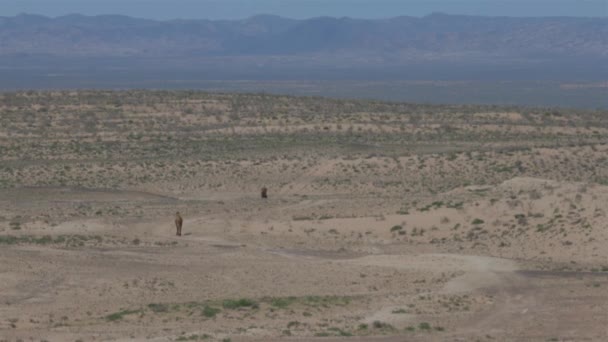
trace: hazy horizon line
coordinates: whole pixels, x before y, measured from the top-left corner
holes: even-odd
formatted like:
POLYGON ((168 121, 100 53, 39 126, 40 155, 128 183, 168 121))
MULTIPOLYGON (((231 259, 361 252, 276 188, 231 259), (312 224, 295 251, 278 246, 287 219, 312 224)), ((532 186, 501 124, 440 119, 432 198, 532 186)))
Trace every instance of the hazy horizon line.
POLYGON ((383 17, 366 17, 344 16, 336 16, 326 15, 312 16, 304 18, 295 18, 288 16, 263 12, 239 18, 181 18, 179 17, 167 19, 134 16, 125 14, 111 13, 89 15, 75 12, 54 16, 28 12, 23 12, 10 16, 0 16, 0 18, 15 18, 21 16, 33 16, 42 17, 50 19, 55 19, 73 16, 77 16, 93 18, 98 17, 121 17, 154 21, 160 22, 181 21, 195 21, 199 20, 218 21, 239 21, 253 18, 266 16, 299 21, 320 18, 350 19, 367 20, 385 20, 405 17, 421 19, 435 15, 439 15, 463 17, 492 18, 517 18, 521 19, 548 18, 566 18, 589 19, 608 19, 608 15, 600 16, 578 16, 574 15, 570 16, 557 15, 539 16, 488 15, 457 14, 439 11, 435 11, 424 15, 398 15, 383 17))

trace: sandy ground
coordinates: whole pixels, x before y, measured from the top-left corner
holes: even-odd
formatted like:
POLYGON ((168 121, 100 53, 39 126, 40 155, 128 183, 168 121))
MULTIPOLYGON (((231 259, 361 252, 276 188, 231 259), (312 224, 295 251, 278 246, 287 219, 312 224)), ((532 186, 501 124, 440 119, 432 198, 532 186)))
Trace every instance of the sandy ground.
POLYGON ((425 107, 297 98, 190 94, 186 103, 180 93, 88 93, 31 95, 1 99, 0 145, 0 341, 451 341, 608 341, 608 188, 605 184, 608 124, 597 114, 519 113, 514 109, 425 107), (177 210, 184 216, 183 237, 176 236, 172 217, 177 210), (176 125, 189 135, 163 135, 176 125), (269 199, 258 198, 260 186, 269 187, 269 199))
MULTIPOLYGON (((592 253, 558 250, 549 252, 550 257, 539 261, 541 251, 530 251, 528 260, 517 256, 519 248, 503 247, 499 254, 495 248, 457 251, 458 242, 429 243, 452 228, 429 231, 429 236, 400 239, 388 229, 398 222, 430 227, 438 214, 455 222, 462 216, 489 214, 478 206, 451 211, 440 210, 381 218, 367 217, 318 220, 292 220, 301 207, 323 207, 330 201, 274 197, 266 201, 249 196, 241 198, 217 194, 226 207, 249 205, 256 214, 218 213, 197 216, 185 214, 184 237, 175 237, 172 216, 153 219, 81 219, 50 226, 37 222, 27 223, 10 236, 51 236, 52 242, 21 242, 1 246, 0 261, 2 335, 5 340, 148 340, 161 341, 197 339, 248 341, 305 341, 310 339, 383 341, 556 340, 601 340, 608 335, 608 272, 591 269, 596 261, 607 260, 605 248, 592 253), (255 302, 255 307, 228 308, 223 301, 244 298, 255 302), (589 268, 562 270, 562 264, 554 264, 556 258, 589 268), (205 307, 221 310, 212 317, 204 316, 205 307), (54 242, 63 236, 76 242, 54 242)), ((179 207, 180 200, 138 192, 104 192, 69 189, 28 189, 6 190, 1 196, 8 202, 10 192, 60 206, 71 201, 126 201, 154 207, 179 207)), ((532 180, 525 179, 503 183, 501 189, 532 180)), ((216 201, 212 198, 204 198, 204 204, 216 201)))

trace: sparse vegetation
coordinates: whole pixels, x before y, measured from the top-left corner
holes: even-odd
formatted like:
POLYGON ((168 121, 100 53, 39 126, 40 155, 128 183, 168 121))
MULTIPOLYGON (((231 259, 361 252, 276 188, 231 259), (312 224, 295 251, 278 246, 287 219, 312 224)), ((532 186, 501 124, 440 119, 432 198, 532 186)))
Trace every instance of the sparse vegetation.
POLYGON ((143 311, 139 310, 122 310, 108 315, 104 318, 108 321, 112 321, 112 322, 121 320, 126 316, 137 314, 139 314, 143 311))
POLYGON ((96 235, 91 236, 85 235, 59 235, 55 236, 47 235, 40 236, 22 235, 18 236, 4 235, 0 235, 0 245, 26 244, 43 245, 57 244, 72 247, 84 246, 86 244, 99 244, 103 241, 103 237, 96 235))
POLYGON ((254 308, 254 309, 259 307, 258 303, 252 300, 244 298, 235 300, 230 299, 222 301, 222 306, 227 309, 249 308, 254 308))
POLYGON ((426 322, 423 322, 418 324, 418 329, 420 330, 427 331, 431 330, 431 326, 430 324, 426 322))
MULTIPOLYGON (((452 286, 467 287, 469 273, 493 270, 514 289, 525 283, 527 295, 547 283, 543 299, 604 298, 606 284, 600 272, 607 272, 603 225, 607 214, 606 182, 608 118, 602 111, 565 111, 556 115, 539 108, 483 106, 439 106, 246 94, 213 94, 180 91, 70 92, 0 93, 0 201, 0 243, 7 266, 6 304, 12 312, 39 302, 48 314, 25 314, 0 323, 18 333, 63 327, 76 335, 107 327, 141 339, 167 338, 182 341, 237 339, 263 335, 273 339, 395 335, 419 338, 447 331, 461 334, 460 318, 491 311, 511 295, 507 290, 497 298, 489 291, 475 290, 451 293, 452 286), (76 300, 87 309, 70 313, 46 306, 49 301, 76 300), (171 220, 176 210, 184 213, 185 235, 175 238, 171 220), (268 186, 269 199, 259 200, 259 187, 268 186), (127 308, 116 311, 117 303, 106 298, 124 301, 127 308), (556 282, 567 271, 567 285, 556 282), (523 269, 512 279, 511 269, 523 269), (387 317, 373 322, 367 317, 387 317), (383 316, 370 316, 380 309, 383 316)), ((592 327, 579 330, 583 337, 598 335, 592 327)), ((524 317, 538 318, 540 310, 530 310, 524 317)))
POLYGON ((151 303, 153 304, 149 304, 148 307, 149 309, 156 313, 161 313, 168 312, 169 310, 169 306, 166 304, 159 304, 151 303))
POLYGON ((209 306, 204 306, 202 313, 205 317, 212 318, 216 316, 221 311, 220 309, 209 306))

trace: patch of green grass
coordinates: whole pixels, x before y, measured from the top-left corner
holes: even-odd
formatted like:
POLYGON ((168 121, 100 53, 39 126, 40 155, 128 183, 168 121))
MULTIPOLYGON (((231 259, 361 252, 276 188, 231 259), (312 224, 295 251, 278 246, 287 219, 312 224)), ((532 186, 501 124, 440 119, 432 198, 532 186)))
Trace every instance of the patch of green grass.
POLYGON ((400 225, 396 225, 394 226, 389 230, 392 232, 394 232, 402 230, 404 228, 400 225))
POLYGON ((297 321, 291 321, 287 324, 287 328, 290 328, 295 327, 300 325, 301 323, 297 321))
POLYGON ((3 245, 10 245, 19 243, 20 239, 19 237, 11 236, 0 236, 0 244, 3 245))
POLYGON ((446 205, 447 208, 458 209, 462 209, 463 207, 464 202, 454 202, 456 203, 451 202, 446 205))
POLYGON ((391 325, 387 323, 379 321, 374 321, 372 325, 374 329, 389 330, 395 330, 395 328, 391 325))
POLYGON ((510 166, 506 166, 505 165, 501 166, 496 166, 494 169, 494 171, 499 173, 508 172, 512 172, 514 168, 510 166))
POLYGON ((293 216, 292 219, 294 221, 300 221, 309 220, 313 220, 314 218, 310 216, 293 216))
POLYGON ((270 305, 277 308, 285 308, 297 301, 297 297, 282 297, 278 298, 271 298, 270 301, 270 305))
POLYGON ((339 328, 335 327, 331 327, 327 330, 335 333, 339 336, 343 336, 345 337, 352 336, 352 334, 339 328))
POLYGON ((310 306, 320 306, 324 307, 335 306, 344 306, 350 304, 351 298, 342 296, 307 296, 300 299, 304 304, 310 306))
POLYGON ((143 312, 140 310, 121 310, 121 311, 105 316, 105 319, 112 322, 121 320, 125 317, 124 316, 136 314, 143 312))
POLYGON ((402 308, 394 310, 391 312, 394 314, 407 314, 408 312, 408 311, 402 308))
POLYGON ((229 299, 223 301, 222 306, 227 309, 236 309, 245 307, 252 308, 257 308, 259 307, 258 303, 252 300, 244 298, 236 300, 229 299))
POLYGON ((169 311, 169 307, 167 304, 163 304, 151 303, 152 304, 148 304, 148 308, 152 310, 153 312, 158 313, 164 313, 169 311))
POLYGON ((430 324, 426 322, 423 322, 418 325, 418 329, 421 330, 427 331, 431 330, 431 326, 430 324))
POLYGON ((193 334, 194 335, 186 336, 181 336, 176 339, 176 341, 192 341, 205 340, 211 338, 211 336, 206 334, 201 335, 193 334))
POLYGON ((221 309, 210 306, 205 305, 202 311, 202 313, 205 317, 212 318, 216 316, 220 311, 221 313, 221 309))
POLYGON ((418 208, 419 211, 424 212, 429 211, 432 209, 438 209, 444 206, 445 205, 444 202, 440 201, 436 201, 424 207, 418 208))
POLYGON ((549 225, 537 224, 536 231, 539 232, 544 232, 550 229, 552 227, 549 225))
POLYGON ((4 236, 0 236, 0 245, 27 244, 41 245, 56 244, 64 244, 68 246, 83 246, 85 242, 92 241, 99 243, 104 240, 99 236, 75 235, 60 235, 54 237, 50 235, 38 236, 27 235, 17 236, 6 235, 4 236))
POLYGON ((476 218, 471 222, 473 225, 477 225, 484 224, 484 220, 477 218, 476 218))
MULTIPOLYGON (((223 310, 217 306, 220 306, 226 310, 234 310, 243 308, 258 309, 264 304, 263 308, 274 311, 278 308, 283 309, 293 305, 299 305, 301 310, 305 307, 320 308, 328 308, 336 306, 345 306, 349 304, 352 299, 348 297, 332 296, 318 296, 296 297, 291 297, 268 297, 256 300, 245 298, 198 302, 192 302, 172 304, 158 303, 154 303, 148 304, 147 309, 157 314, 182 311, 190 315, 198 312, 202 316, 209 318, 213 318, 223 310)), ((124 311, 107 316, 107 320, 120 320, 125 314, 129 314, 137 312, 144 312, 141 310, 122 310, 124 311)), ((311 317, 312 313, 305 311, 301 314, 306 317, 311 317)))

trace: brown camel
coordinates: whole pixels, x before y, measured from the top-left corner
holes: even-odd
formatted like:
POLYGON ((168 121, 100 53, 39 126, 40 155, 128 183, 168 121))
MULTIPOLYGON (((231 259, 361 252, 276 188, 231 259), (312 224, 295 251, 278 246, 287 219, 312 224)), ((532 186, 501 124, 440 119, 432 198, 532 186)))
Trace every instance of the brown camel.
POLYGON ((182 228, 183 220, 179 212, 176 212, 175 217, 175 223, 177 232, 176 233, 177 236, 181 236, 182 235, 181 232, 182 228))

